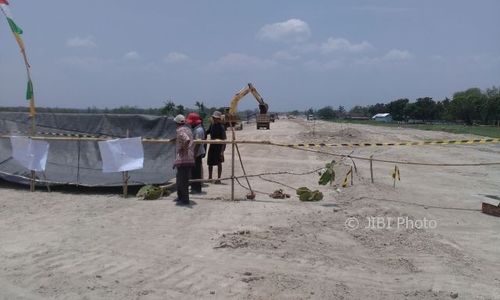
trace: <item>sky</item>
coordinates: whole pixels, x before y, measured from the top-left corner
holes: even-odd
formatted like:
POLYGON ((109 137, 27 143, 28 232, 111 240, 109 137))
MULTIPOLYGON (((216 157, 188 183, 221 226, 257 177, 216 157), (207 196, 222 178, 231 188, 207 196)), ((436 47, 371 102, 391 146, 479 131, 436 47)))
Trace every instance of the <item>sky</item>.
MULTIPOLYGON (((352 0, 348 1, 324 0, 305 1, 291 0, 163 0, 135 1, 128 0, 74 1, 63 0, 35 1, 10 0, 10 9, 16 22, 24 31, 23 36, 31 66, 37 106, 72 108, 134 106, 145 108, 160 107, 168 100, 191 108, 199 100, 209 107, 228 106, 233 95, 251 81, 273 111, 304 110, 311 107, 368 105, 403 98, 414 99, 427 96, 440 100, 471 87, 487 88, 500 85, 500 0, 352 0)), ((26 77, 22 57, 4 18, 0 15, 0 106, 25 106, 26 77)), ((240 101, 239 109, 257 109, 256 102, 249 96, 240 101)))

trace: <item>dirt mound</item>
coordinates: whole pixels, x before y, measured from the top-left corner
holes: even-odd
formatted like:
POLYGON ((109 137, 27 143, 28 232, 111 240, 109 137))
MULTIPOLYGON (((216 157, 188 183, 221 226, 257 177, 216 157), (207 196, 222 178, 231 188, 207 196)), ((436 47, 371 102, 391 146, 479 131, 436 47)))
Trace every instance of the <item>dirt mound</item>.
POLYGON ((356 138, 357 137, 361 137, 362 135, 361 131, 358 130, 353 128, 343 128, 335 133, 335 135, 345 136, 348 137, 352 137, 356 138))
POLYGON ((363 142, 367 141, 367 135, 361 131, 357 129, 353 128, 342 128, 338 130, 323 130, 323 128, 319 128, 314 131, 305 132, 298 134, 298 140, 310 143, 317 143, 320 141, 324 143, 331 143, 354 142, 363 142))

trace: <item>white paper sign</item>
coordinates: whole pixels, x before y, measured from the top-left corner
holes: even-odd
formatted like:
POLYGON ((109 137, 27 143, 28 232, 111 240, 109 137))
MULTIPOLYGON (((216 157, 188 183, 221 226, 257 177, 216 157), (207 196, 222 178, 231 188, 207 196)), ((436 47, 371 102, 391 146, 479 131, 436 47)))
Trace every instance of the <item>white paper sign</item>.
POLYGON ((144 154, 141 136, 136 138, 132 138, 118 139, 106 141, 99 141, 98 143, 103 163, 103 173, 116 172, 129 171, 143 168, 144 154))
POLYGON ((23 166, 30 170, 37 171, 44 171, 46 166, 47 159, 49 147, 49 143, 45 141, 33 140, 27 137, 14 136, 10 138, 12 149, 12 154, 13 158, 17 161, 23 166))

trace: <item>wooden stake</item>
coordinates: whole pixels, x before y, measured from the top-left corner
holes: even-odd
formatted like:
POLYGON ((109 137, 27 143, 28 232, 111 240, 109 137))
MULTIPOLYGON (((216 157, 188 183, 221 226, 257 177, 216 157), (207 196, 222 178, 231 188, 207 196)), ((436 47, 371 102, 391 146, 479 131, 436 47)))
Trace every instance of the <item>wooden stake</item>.
POLYGON ((47 191, 50 193, 51 191, 50 184, 47 179, 46 175, 44 171, 42 171, 42 175, 44 180, 46 184, 47 191))
POLYGON ((232 156, 231 175, 231 200, 234 201, 234 191, 235 179, 234 175, 235 167, 235 134, 234 129, 235 128, 231 127, 232 131, 232 156))
POLYGON ((128 197, 128 180, 129 176, 128 175, 128 171, 124 171, 123 173, 122 171, 123 188, 123 197, 126 198, 128 197))
POLYGON ((33 170, 31 170, 31 175, 30 186, 30 190, 31 192, 35 192, 35 184, 36 172, 33 170))
MULTIPOLYGON (((128 171, 124 171, 123 173, 122 171, 123 189, 123 197, 126 198, 128 197, 128 181, 129 177, 128 175, 128 171)), ((126 138, 129 138, 129 129, 127 129, 126 134, 126 138)))
MULTIPOLYGON (((31 123, 30 134, 30 138, 32 138, 36 133, 36 124, 35 115, 31 115, 31 123)), ((31 170, 30 190, 31 192, 35 192, 35 188, 36 172, 33 170, 31 170)))
POLYGON ((393 187, 394 189, 396 184, 396 180, 397 172, 396 174, 397 166, 395 166, 393 176, 394 181, 393 182, 393 187))
POLYGON ((370 158, 370 171, 371 179, 371 183, 374 183, 373 168, 373 155, 371 155, 370 158))
POLYGON ((350 174, 351 186, 353 186, 353 168, 351 165, 350 174))

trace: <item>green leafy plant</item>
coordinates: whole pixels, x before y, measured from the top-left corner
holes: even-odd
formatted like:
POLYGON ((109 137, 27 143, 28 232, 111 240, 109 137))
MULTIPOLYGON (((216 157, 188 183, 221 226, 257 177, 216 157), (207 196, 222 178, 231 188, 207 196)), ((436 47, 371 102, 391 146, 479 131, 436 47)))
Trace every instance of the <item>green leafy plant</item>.
POLYGON ((155 186, 151 185, 144 185, 138 192, 136 196, 143 199, 144 200, 155 200, 160 198, 163 196, 168 196, 170 193, 170 191, 163 189, 160 187, 155 186))
POLYGON ((328 184, 332 185, 335 179, 335 173, 334 168, 335 162, 333 159, 331 162, 326 164, 324 169, 320 172, 319 173, 320 178, 319 179, 318 184, 322 185, 326 185, 328 184))
POLYGON ((296 190, 297 195, 299 196, 299 200, 302 201, 319 201, 323 199, 323 194, 318 190, 313 191, 306 187, 301 187, 296 190))

